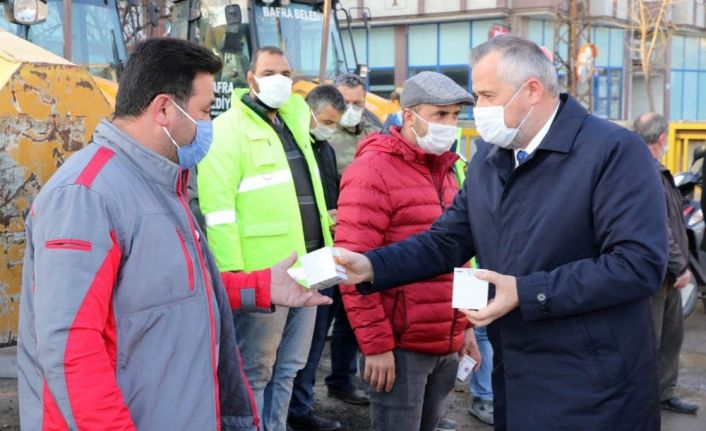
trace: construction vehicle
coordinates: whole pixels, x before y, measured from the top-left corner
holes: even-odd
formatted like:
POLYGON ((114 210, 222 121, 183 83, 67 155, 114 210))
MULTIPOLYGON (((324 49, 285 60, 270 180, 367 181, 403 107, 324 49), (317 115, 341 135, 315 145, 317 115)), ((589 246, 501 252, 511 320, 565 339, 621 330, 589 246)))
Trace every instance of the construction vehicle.
MULTIPOLYGON (((230 95, 233 88, 247 87, 246 76, 250 63, 252 52, 263 46, 276 46, 284 51, 292 67, 295 78, 294 92, 304 95, 322 80, 330 80, 342 73, 355 71, 363 76, 367 75, 367 66, 359 64, 351 38, 352 52, 346 52, 336 12, 346 16, 346 22, 350 23, 348 12, 336 1, 324 0, 176 0, 173 6, 167 30, 168 36, 192 41, 209 48, 223 59, 224 65, 223 71, 216 77, 216 101, 212 110, 213 117, 230 107, 230 95), (328 13, 329 40, 323 39, 327 2, 334 13, 328 13)), ((381 122, 398 108, 388 100, 370 93, 366 97, 366 106, 381 122)))
POLYGON ((117 79, 127 56, 116 0, 0 0, 0 28, 16 35, 74 63, 87 67, 90 73, 99 78, 95 81, 109 100, 113 103, 117 90, 117 79))
POLYGON ((87 143, 100 119, 111 115, 113 107, 86 68, 72 63, 9 32, 0 30, 0 257, 0 347, 12 344, 16 341, 23 258, 25 247, 24 221, 32 202, 41 188, 67 157, 87 143))

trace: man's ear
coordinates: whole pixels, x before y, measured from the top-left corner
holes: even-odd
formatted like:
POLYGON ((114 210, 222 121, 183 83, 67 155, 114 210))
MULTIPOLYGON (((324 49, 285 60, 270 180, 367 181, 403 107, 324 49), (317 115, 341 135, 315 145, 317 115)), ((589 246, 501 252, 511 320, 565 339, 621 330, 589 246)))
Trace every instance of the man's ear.
POLYGON ((535 104, 539 102, 545 90, 544 85, 539 80, 535 78, 531 78, 526 85, 530 92, 530 103, 535 104))
POLYGON ((659 143, 663 145, 666 145, 668 142, 668 134, 666 133, 662 133, 659 137, 659 143))
POLYGON ((259 88, 257 88, 257 84, 255 80, 255 74, 250 70, 248 70, 246 77, 249 88, 254 89, 259 92, 259 88))
POLYGON ((160 94, 155 97, 150 104, 147 109, 151 117, 156 124, 163 127, 169 125, 169 120, 166 112, 169 105, 171 105, 170 97, 165 94, 160 94))
POLYGON ((411 127, 414 123, 415 116, 411 108, 407 108, 402 110, 402 117, 403 125, 411 127))

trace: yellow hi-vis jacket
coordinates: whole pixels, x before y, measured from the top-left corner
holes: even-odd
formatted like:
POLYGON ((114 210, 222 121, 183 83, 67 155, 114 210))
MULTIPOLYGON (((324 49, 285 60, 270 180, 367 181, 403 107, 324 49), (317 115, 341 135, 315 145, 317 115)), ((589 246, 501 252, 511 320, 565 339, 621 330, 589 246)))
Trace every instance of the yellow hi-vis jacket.
MULTIPOLYGON (((201 209, 206 221, 208 242, 220 271, 252 271, 267 268, 285 258, 294 250, 301 256, 306 253, 301 216, 293 179, 283 146, 276 132, 260 116, 245 105, 240 99, 249 89, 237 89, 233 92, 231 108, 214 120, 214 139, 207 155, 198 166, 198 190, 201 209)), ((320 218, 325 245, 333 245, 319 171, 309 138, 310 110, 304 99, 297 95, 293 96, 277 111, 292 133, 307 162, 320 218)))

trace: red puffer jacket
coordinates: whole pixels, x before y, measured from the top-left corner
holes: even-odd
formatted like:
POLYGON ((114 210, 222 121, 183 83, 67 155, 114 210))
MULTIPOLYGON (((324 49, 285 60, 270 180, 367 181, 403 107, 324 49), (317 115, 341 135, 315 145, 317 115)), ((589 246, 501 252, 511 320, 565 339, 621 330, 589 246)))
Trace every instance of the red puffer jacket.
MULTIPOLYGON (((387 134, 374 133, 360 143, 355 159, 343 175, 339 199, 335 240, 335 245, 359 252, 363 252, 403 240, 428 228, 451 203, 459 188, 452 167, 458 156, 450 152, 439 156, 427 154, 416 146, 405 141, 397 128, 391 128, 387 134)), ((447 274, 427 280, 369 295, 360 295, 353 286, 341 286, 344 305, 361 350, 366 355, 380 354, 398 348, 437 355, 460 351, 463 343, 463 331, 470 326, 464 314, 451 308, 453 274, 447 274)))

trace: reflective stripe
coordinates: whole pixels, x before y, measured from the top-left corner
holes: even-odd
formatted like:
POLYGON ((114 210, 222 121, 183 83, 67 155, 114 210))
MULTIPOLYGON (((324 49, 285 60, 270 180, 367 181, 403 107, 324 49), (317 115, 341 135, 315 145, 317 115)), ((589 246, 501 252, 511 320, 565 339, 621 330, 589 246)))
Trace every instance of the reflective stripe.
POLYGON ((207 227, 212 227, 218 225, 236 223, 236 212, 233 210, 221 210, 205 214, 205 219, 207 227))
POLYGON ((281 184, 287 183, 292 181, 292 175, 290 169, 284 169, 282 170, 276 171, 266 174, 248 177, 241 180, 238 192, 241 193, 255 190, 281 184))

